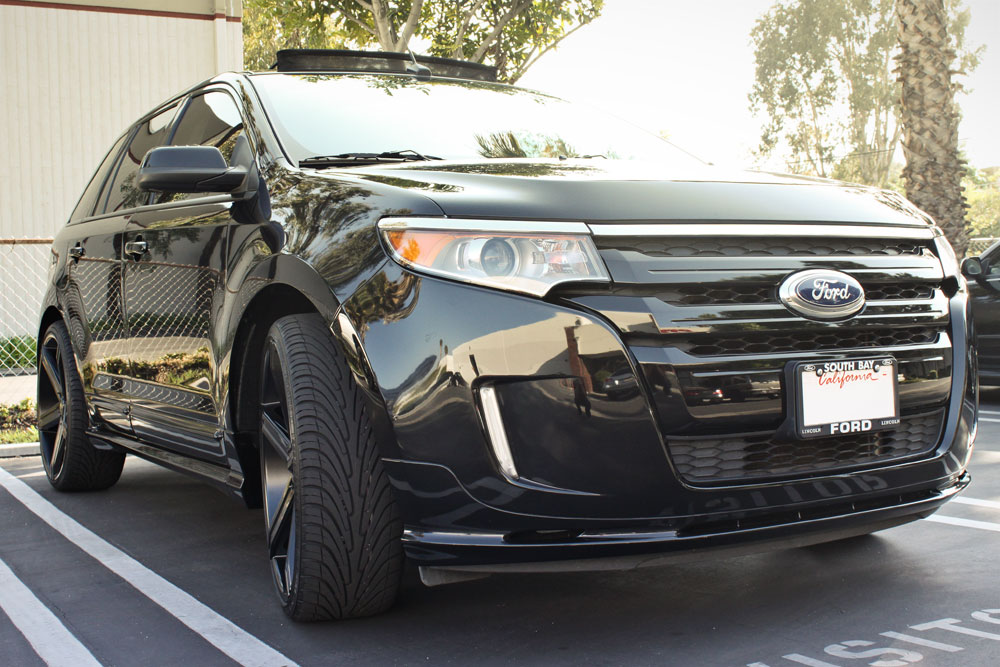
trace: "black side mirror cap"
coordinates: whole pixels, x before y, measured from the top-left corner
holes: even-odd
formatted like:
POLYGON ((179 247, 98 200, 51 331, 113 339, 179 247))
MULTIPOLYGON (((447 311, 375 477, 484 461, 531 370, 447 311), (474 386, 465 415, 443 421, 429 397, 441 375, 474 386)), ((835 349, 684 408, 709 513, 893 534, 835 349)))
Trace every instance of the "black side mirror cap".
POLYGON ((985 272, 985 267, 980 257, 968 257, 961 262, 961 272, 967 279, 976 279, 982 276, 985 272))
POLYGON ((137 184, 141 190, 180 193, 217 192, 231 192, 242 186, 246 179, 248 171, 245 166, 229 166, 219 150, 213 146, 167 146, 151 149, 144 158, 137 176, 137 184))

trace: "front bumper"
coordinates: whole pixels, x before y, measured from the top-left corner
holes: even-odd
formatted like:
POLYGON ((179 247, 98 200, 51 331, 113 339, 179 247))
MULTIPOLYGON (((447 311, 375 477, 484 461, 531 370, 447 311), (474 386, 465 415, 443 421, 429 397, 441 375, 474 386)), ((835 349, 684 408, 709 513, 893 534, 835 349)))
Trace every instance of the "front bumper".
MULTIPOLYGON (((642 370, 660 359, 644 360, 600 314, 569 301, 549 302, 419 276, 389 264, 346 303, 343 311, 358 339, 366 367, 357 374, 368 384, 373 422, 406 529, 405 545, 408 555, 423 566, 456 567, 598 559, 635 558, 636 562, 693 549, 767 548, 785 543, 818 542, 887 527, 926 516, 968 482, 964 474, 974 431, 977 386, 968 372, 966 295, 949 297, 950 331, 945 363, 932 367, 936 379, 925 385, 945 415, 936 445, 920 456, 851 468, 705 485, 693 483, 680 474, 669 453, 670 424, 665 424, 656 386, 642 370), (478 391, 485 383, 495 386, 518 476, 503 473, 480 412, 478 391), (635 375, 638 392, 600 392, 602 378, 618 374, 627 368, 635 375)), ((675 409, 691 418, 701 407, 680 404, 675 409)), ((732 398, 706 409, 733 406, 732 398)), ((732 418, 714 422, 728 426, 732 418)))
POLYGON ((730 526, 709 524, 684 530, 636 531, 585 531, 571 537, 537 536, 537 541, 515 540, 505 534, 405 531, 404 547, 409 558, 420 566, 460 572, 507 573, 626 570, 699 560, 707 550, 717 557, 743 555, 774 549, 800 547, 858 536, 928 517, 969 484, 970 476, 965 474, 945 488, 872 499, 865 503, 835 504, 790 516, 772 515, 770 521, 742 526, 734 520, 730 526))

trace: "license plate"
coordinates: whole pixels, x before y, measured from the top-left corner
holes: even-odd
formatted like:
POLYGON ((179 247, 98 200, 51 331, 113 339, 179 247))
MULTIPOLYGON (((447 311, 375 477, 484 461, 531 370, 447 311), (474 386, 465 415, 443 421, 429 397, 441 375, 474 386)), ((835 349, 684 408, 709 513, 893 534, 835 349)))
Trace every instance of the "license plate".
POLYGON ((847 435, 881 430, 895 427, 900 423, 898 402, 897 363, 891 356, 878 358, 802 363, 796 365, 795 372, 797 383, 797 425, 799 438, 847 435))

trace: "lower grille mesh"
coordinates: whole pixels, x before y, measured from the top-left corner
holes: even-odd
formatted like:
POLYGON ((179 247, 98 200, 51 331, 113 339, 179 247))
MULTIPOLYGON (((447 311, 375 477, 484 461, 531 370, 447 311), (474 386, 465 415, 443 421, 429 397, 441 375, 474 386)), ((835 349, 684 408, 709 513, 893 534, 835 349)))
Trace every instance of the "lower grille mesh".
POLYGON ((938 444, 944 419, 944 409, 930 413, 904 417, 896 429, 873 433, 780 443, 772 442, 773 433, 705 438, 668 438, 668 447, 673 462, 681 476, 689 482, 699 483, 743 481, 833 470, 882 463, 930 452, 938 444))

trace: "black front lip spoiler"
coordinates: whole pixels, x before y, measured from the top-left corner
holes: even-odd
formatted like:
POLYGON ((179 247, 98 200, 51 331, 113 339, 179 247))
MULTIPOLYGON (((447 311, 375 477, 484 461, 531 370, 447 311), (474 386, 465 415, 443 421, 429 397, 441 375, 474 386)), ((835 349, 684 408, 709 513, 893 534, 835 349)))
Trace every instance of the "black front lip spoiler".
POLYGON ((972 478, 964 473, 948 487, 926 491, 922 498, 876 508, 770 525, 685 535, 683 531, 625 532, 586 532, 566 541, 543 543, 510 542, 501 533, 479 533, 404 531, 403 542, 407 555, 419 566, 444 572, 465 573, 511 573, 628 570, 703 559, 707 555, 717 558, 805 546, 843 539, 897 526, 929 516, 968 485, 972 478))

